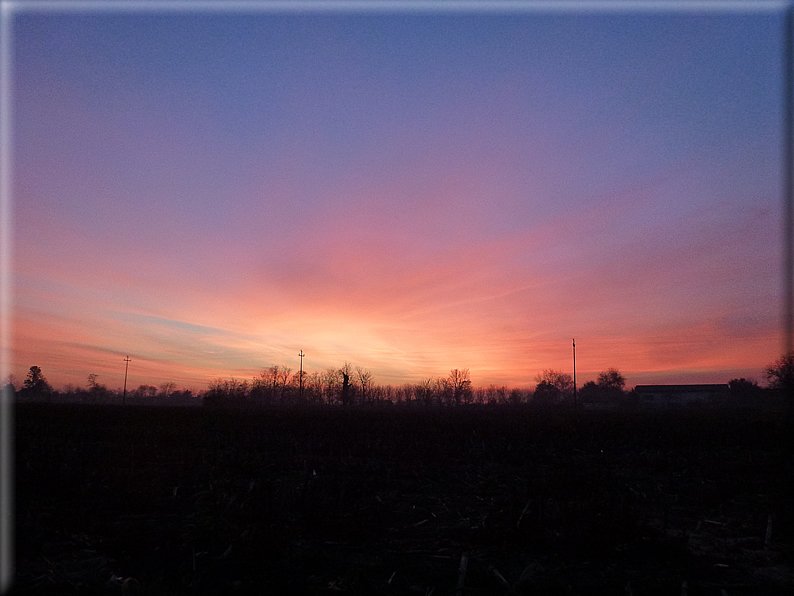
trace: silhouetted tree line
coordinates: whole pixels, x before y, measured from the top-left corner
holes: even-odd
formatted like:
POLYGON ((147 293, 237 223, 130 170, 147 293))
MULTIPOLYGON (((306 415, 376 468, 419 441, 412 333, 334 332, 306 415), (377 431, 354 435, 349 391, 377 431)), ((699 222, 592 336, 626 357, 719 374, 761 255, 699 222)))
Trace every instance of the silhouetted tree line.
MULTIPOLYGON (((548 368, 535 376, 535 390, 509 388, 495 385, 473 389, 469 369, 452 369, 446 377, 429 377, 418 382, 396 386, 375 384, 371 372, 346 362, 339 368, 329 368, 321 372, 295 372, 288 366, 273 365, 251 379, 216 379, 211 382, 207 391, 195 395, 189 390, 178 390, 174 382, 165 382, 158 387, 144 384, 126 393, 126 403, 136 405, 202 405, 210 407, 258 407, 278 405, 339 405, 344 407, 357 406, 410 405, 427 408, 443 406, 490 405, 529 405, 537 407, 576 405, 591 405, 615 407, 630 407, 637 404, 637 394, 625 389, 626 380, 617 369, 611 368, 599 374, 596 381, 589 381, 577 390, 570 374, 548 368)), ((111 390, 99 383, 97 374, 89 374, 86 388, 66 387, 60 391, 54 390, 38 366, 31 366, 21 388, 17 390, 13 377, 8 378, 3 392, 16 396, 18 402, 122 403, 122 389, 111 390)), ((767 387, 762 387, 755 381, 742 378, 729 381, 726 404, 761 404, 784 398, 794 406, 794 351, 785 355, 766 368, 767 387)))
MULTIPOLYGON (((98 381, 98 375, 94 373, 88 374, 86 387, 65 386, 62 390, 55 390, 46 379, 39 366, 31 366, 21 388, 17 390, 14 378, 10 376, 4 387, 4 392, 14 396, 19 403, 32 402, 59 403, 108 404, 123 404, 123 390, 119 388, 114 390, 109 389, 98 381)), ((170 381, 161 384, 159 388, 152 385, 141 385, 136 389, 127 391, 125 403, 135 405, 155 405, 196 406, 201 405, 201 396, 193 394, 192 390, 176 390, 176 384, 170 381)))

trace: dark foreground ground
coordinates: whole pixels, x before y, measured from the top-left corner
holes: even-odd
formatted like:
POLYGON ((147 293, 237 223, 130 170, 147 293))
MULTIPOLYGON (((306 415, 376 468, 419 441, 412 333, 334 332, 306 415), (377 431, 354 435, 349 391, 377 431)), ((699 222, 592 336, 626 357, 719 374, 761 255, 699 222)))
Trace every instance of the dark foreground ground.
POLYGON ((792 458, 783 424, 771 414, 718 412, 585 412, 494 409, 426 412, 340 410, 232 412, 178 409, 27 405, 16 408, 17 593, 221 594, 228 593, 301 594, 613 594, 718 595, 794 593, 792 458))

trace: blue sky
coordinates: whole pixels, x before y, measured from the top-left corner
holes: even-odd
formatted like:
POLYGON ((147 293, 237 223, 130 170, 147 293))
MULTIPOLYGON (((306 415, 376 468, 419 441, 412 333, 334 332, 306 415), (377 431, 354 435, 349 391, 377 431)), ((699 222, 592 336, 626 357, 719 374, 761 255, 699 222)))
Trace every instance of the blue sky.
POLYGON ((456 13, 203 13, 21 12, 14 15, 14 372, 19 378, 35 363, 57 383, 81 384, 91 371, 111 386, 118 384, 125 354, 141 383, 168 380, 198 388, 216 376, 248 377, 275 363, 297 367, 297 352, 304 350, 309 371, 349 362, 371 369, 377 382, 402 382, 470 367, 474 384, 530 385, 538 370, 570 368, 570 339, 576 336, 578 377, 586 380, 611 365, 622 370, 630 382, 724 382, 738 375, 758 378, 781 349, 782 12, 456 13))

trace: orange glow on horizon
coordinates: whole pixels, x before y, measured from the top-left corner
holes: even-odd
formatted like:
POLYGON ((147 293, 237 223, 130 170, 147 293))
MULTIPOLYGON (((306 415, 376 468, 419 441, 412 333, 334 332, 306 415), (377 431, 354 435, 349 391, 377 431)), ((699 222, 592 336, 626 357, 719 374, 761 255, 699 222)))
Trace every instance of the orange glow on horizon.
POLYGON ((474 386, 532 387, 544 368, 572 372, 571 338, 577 338, 577 380, 580 385, 613 366, 632 383, 694 380, 723 383, 741 375, 763 381, 763 368, 780 356, 780 164, 779 23, 769 15, 711 15, 719 27, 688 15, 672 38, 665 17, 606 15, 602 18, 472 15, 391 21, 387 15, 365 15, 368 27, 352 27, 347 15, 253 15, 244 22, 214 13, 143 22, 136 14, 74 21, 74 15, 30 15, 14 21, 14 236, 11 369, 19 385, 35 364, 54 385, 84 385, 89 373, 112 389, 123 384, 124 356, 132 357, 127 387, 168 381, 199 390, 218 377, 252 378, 274 363, 297 370, 302 349, 306 371, 321 371, 348 363, 371 370, 376 383, 402 384, 469 368, 474 386))

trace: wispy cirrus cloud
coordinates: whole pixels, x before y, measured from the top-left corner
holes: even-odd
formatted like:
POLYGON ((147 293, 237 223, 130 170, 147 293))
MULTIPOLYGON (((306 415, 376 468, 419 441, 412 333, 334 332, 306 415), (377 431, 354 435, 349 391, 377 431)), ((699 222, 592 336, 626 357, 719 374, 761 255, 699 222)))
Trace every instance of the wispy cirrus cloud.
POLYGON ((142 378, 176 376, 192 383, 223 375, 249 376, 268 364, 297 364, 300 349, 312 371, 351 362, 371 368, 378 379, 400 382, 468 366, 476 383, 530 384, 538 369, 570 367, 570 339, 577 337, 583 377, 614 365, 629 376, 721 379, 726 370, 760 369, 777 354, 779 149, 778 24, 773 18, 676 17, 676 36, 669 36, 669 22, 623 15, 611 21, 561 18, 447 18, 365 19, 367 27, 353 27, 347 17, 302 19, 292 15, 244 21, 221 15, 168 19, 119 15, 104 19, 26 17, 19 20, 16 130, 15 368, 37 361, 73 380, 82 366, 112 376, 120 354, 132 354, 142 378))

